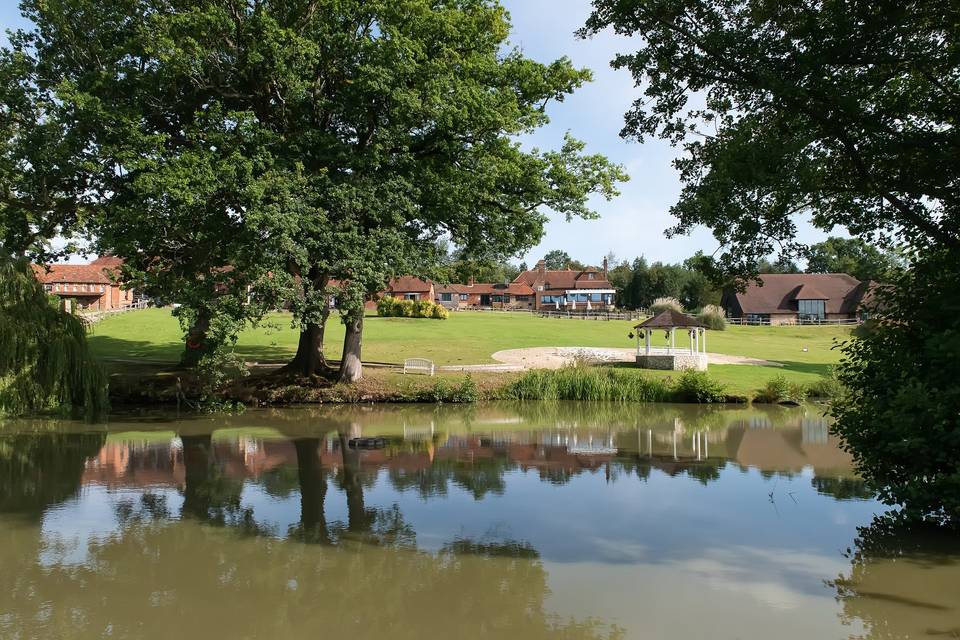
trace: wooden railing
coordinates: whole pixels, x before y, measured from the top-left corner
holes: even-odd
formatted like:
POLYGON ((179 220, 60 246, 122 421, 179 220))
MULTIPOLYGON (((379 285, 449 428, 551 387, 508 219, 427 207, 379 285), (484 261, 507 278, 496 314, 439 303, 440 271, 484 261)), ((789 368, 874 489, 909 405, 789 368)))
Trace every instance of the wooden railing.
POLYGON ((624 310, 618 311, 591 310, 577 311, 552 311, 542 310, 536 313, 542 317, 549 318, 582 319, 584 320, 625 321, 639 321, 644 319, 649 316, 644 310, 628 311, 624 310))

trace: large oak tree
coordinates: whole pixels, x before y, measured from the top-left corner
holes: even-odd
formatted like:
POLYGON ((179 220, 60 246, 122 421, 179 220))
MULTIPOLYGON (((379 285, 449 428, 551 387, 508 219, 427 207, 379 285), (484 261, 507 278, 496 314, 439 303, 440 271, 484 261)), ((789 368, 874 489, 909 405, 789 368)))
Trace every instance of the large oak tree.
POLYGON ((97 106, 98 150, 111 160, 103 176, 102 242, 133 262, 132 268, 172 295, 207 284, 229 269, 216 288, 222 292, 227 282, 274 283, 281 272, 297 285, 290 295, 302 335, 293 367, 303 373, 324 372, 323 333, 333 281, 347 329, 340 375, 345 381, 359 378, 364 299, 401 272, 427 273, 432 266, 431 248, 440 237, 487 256, 508 256, 539 241, 548 208, 565 216, 593 216, 587 202, 591 193, 611 197, 623 173, 600 156, 585 155, 583 145, 570 137, 556 152, 524 148, 517 138, 547 123, 546 109, 590 78, 565 59, 542 65, 509 48, 507 14, 491 0, 303 0, 282 2, 265 0, 27 1, 24 6, 37 27, 33 42, 52 70, 75 90, 78 102, 97 106))

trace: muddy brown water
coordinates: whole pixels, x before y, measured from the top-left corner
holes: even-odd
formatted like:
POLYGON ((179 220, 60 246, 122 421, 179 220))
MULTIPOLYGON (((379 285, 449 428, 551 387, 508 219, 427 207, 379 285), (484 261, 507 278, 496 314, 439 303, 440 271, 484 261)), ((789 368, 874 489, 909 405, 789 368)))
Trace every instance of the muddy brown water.
POLYGON ((804 638, 960 638, 960 543, 948 535, 881 527, 873 518, 885 511, 859 480, 817 408, 773 409, 678 406, 526 403, 469 406, 343 407, 250 411, 239 416, 178 418, 162 414, 116 416, 103 425, 37 420, 0 423, 0 638, 804 638), (377 448, 350 446, 362 438, 377 448))

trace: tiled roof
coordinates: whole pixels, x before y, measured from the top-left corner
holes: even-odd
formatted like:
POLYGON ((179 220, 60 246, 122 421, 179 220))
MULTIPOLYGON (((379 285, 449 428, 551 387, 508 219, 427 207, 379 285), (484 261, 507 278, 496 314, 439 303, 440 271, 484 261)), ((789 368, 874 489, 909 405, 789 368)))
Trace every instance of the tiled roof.
POLYGON ((453 283, 444 286, 438 287, 437 293, 450 293, 476 295, 501 295, 505 294, 514 295, 533 295, 534 291, 530 286, 524 283, 513 282, 508 284, 490 283, 476 283, 472 285, 453 283))
POLYGON ((676 311, 672 309, 667 309, 635 326, 635 328, 676 328, 703 327, 704 325, 694 317, 676 311))
POLYGON ((65 283, 81 283, 108 284, 112 282, 105 271, 104 267, 96 265, 72 265, 54 264, 47 267, 35 265, 33 267, 38 279, 44 284, 65 283))
POLYGON ((751 282, 743 292, 735 294, 743 314, 797 313, 797 299, 820 299, 826 301, 826 314, 855 313, 859 306, 865 289, 860 281, 847 274, 763 274, 759 277, 764 286, 751 282))
POLYGON ((393 292, 429 293, 431 289, 431 283, 413 276, 402 276, 390 280, 388 287, 388 291, 393 292))
POLYGON ((91 262, 90 265, 95 265, 110 268, 116 268, 122 266, 124 262, 124 259, 111 255, 105 255, 99 257, 91 262))
MULTIPOLYGON (((591 289, 607 289, 612 288, 608 280, 603 277, 602 271, 591 269, 585 270, 544 270, 545 289, 554 290, 591 289), (590 279, 589 274, 594 274, 594 279, 590 279)), ((540 278, 540 272, 536 270, 529 270, 519 274, 513 282, 522 282, 532 287, 540 278)))

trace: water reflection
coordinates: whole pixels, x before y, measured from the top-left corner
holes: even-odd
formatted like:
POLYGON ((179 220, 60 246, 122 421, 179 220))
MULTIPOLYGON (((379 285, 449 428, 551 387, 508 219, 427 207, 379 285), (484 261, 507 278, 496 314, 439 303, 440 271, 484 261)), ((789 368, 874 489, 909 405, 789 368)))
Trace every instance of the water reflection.
POLYGON ((817 411, 531 404, 470 407, 336 408, 252 412, 242 416, 172 420, 162 415, 117 420, 93 434, 85 426, 9 423, 0 430, 0 568, 0 637, 273 637, 340 636, 585 638, 624 637, 768 637, 772 627, 778 637, 910 637, 924 632, 953 633, 960 627, 960 599, 948 586, 959 583, 956 548, 945 543, 934 555, 910 533, 899 532, 895 555, 862 532, 848 558, 840 553, 878 509, 817 411), (351 439, 382 435, 383 448, 352 447, 351 439))

